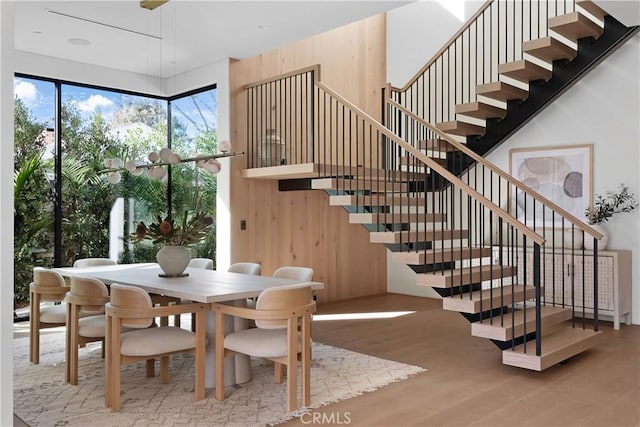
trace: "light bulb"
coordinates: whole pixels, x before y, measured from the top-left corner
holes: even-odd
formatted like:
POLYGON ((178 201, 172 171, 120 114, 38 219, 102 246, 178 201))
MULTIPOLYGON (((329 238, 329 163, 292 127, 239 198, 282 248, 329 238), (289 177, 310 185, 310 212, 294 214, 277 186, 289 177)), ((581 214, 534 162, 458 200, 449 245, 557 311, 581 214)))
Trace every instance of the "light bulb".
POLYGON ((211 159, 204 163, 204 164, 203 168, 208 172, 212 174, 216 174, 220 172, 221 168, 221 166, 220 162, 215 159, 211 159))
POLYGON ((121 168, 122 166, 122 160, 119 158, 114 158, 112 159, 111 160, 111 168, 121 168))
POLYGON ((165 177, 166 173, 166 170, 162 167, 155 167, 153 171, 153 176, 154 178, 159 180, 165 177))
POLYGON ((131 174, 136 176, 141 174, 143 172, 143 168, 140 168, 138 167, 131 171, 130 172, 131 174))
POLYGON ((155 168, 150 167, 148 168, 146 168, 145 175, 149 178, 154 179, 153 170, 155 168))
POLYGON ((125 163, 125 169, 128 171, 133 173, 136 169, 137 168, 136 163, 134 160, 130 160, 125 163))
POLYGON ((108 176, 108 179, 110 183, 115 184, 119 183, 121 179, 121 176, 119 172, 115 171, 114 172, 110 172, 108 176))
POLYGON ((220 141, 218 146, 220 151, 224 153, 229 152, 231 149, 231 145, 229 141, 227 140, 224 140, 220 141))
POLYGON ((111 168, 111 164, 112 160, 111 158, 105 158, 104 162, 104 166, 107 168, 111 168))
POLYGON ((168 161, 171 165, 175 165, 179 164, 181 160, 180 156, 174 153, 172 153, 169 157, 168 161))
POLYGON ((169 162, 170 157, 173 153, 170 149, 165 147, 166 148, 162 148, 159 152, 159 155, 160 159, 164 162, 169 162))
POLYGON ((148 156, 148 160, 153 163, 158 161, 160 157, 158 152, 154 151, 151 151, 148 156))

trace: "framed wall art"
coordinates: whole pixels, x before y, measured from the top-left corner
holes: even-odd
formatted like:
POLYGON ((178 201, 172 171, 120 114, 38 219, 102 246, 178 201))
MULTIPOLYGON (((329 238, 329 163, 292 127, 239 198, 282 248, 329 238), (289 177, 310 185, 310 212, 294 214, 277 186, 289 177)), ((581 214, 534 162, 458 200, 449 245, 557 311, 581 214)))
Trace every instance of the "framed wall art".
MULTIPOLYGON (((586 222, 585 210, 589 208, 592 201, 593 144, 567 146, 526 148, 510 150, 510 173, 516 178, 577 218, 586 222)), ((528 226, 563 227, 562 218, 557 215, 552 215, 551 210, 538 203, 534 203, 532 197, 525 197, 524 193, 514 188, 511 195, 514 216, 528 226)), ((565 222, 564 226, 570 226, 565 222)))

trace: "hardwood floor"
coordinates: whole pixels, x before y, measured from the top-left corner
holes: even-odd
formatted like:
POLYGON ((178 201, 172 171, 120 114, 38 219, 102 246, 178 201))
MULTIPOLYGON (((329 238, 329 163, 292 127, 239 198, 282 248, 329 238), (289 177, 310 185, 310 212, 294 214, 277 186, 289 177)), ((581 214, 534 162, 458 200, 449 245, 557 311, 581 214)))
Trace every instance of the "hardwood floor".
MULTIPOLYGON (((471 336, 469 323, 456 312, 443 311, 439 300, 387 294, 332 303, 319 304, 313 325, 313 336, 315 341, 426 368, 426 372, 361 396, 314 410, 309 414, 284 424, 288 426, 306 426, 313 424, 378 427, 421 426, 610 426, 640 426, 640 326, 621 325, 621 330, 615 331, 611 322, 601 322, 602 344, 560 365, 539 373, 502 365, 500 350, 488 340, 471 336), (322 314, 383 312, 408 311, 413 313, 397 317, 361 320, 320 320, 322 314)), ((28 322, 13 328, 17 337, 28 334, 28 322)), ((14 418, 15 426, 27 425, 14 418)))
POLYGON ((470 325, 459 313, 443 311, 439 300, 389 294, 319 305, 317 314, 366 312, 411 311, 415 313, 393 318, 360 320, 314 320, 313 335, 315 341, 401 362, 421 366, 429 370, 411 378, 358 397, 317 409, 310 414, 284 424, 290 426, 314 424, 364 426, 500 426, 640 426, 640 326, 622 325, 620 331, 614 331, 611 322, 601 322, 603 344, 541 373, 502 365, 500 350, 488 340, 470 336, 470 325))

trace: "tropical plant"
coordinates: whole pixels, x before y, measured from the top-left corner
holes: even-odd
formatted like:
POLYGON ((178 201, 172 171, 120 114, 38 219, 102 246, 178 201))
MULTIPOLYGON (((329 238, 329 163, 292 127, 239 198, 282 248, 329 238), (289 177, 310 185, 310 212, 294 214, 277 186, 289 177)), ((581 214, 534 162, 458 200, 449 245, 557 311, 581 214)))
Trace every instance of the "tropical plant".
POLYGON ((596 199, 592 208, 586 210, 585 214, 590 225, 600 224, 609 220, 614 214, 619 213, 631 212, 638 207, 638 203, 635 199, 634 194, 630 192, 627 186, 621 183, 617 191, 606 191, 606 197, 596 194, 596 199))
POLYGON ((177 222, 172 218, 168 217, 163 219, 158 215, 157 222, 151 223, 147 226, 143 221, 137 225, 136 232, 131 236, 134 242, 139 242, 146 239, 151 240, 153 244, 163 244, 166 246, 183 246, 200 242, 205 237, 207 228, 213 223, 213 218, 202 212, 196 212, 190 215, 188 210, 184 210, 177 222))

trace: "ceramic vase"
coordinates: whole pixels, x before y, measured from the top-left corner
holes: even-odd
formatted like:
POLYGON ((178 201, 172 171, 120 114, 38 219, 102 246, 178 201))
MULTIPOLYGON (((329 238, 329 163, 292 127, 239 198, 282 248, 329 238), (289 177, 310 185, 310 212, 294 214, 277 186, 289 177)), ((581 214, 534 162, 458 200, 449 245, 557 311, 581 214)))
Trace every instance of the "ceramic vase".
MULTIPOLYGON (((607 248, 609 237, 608 232, 606 228, 603 224, 595 224, 590 226, 595 230, 601 233, 604 236, 598 242, 598 250, 603 250, 607 248)), ((585 249, 590 250, 594 249, 593 241, 593 237, 585 233, 584 241, 584 245, 585 249)))
POLYGON ((182 275, 189 263, 191 258, 189 248, 182 246, 165 246, 157 252, 156 258, 157 262, 166 276, 175 277, 182 275))
POLYGON ((582 249, 583 245, 583 231, 576 228, 575 230, 568 229, 564 231, 563 241, 565 249, 582 249))

